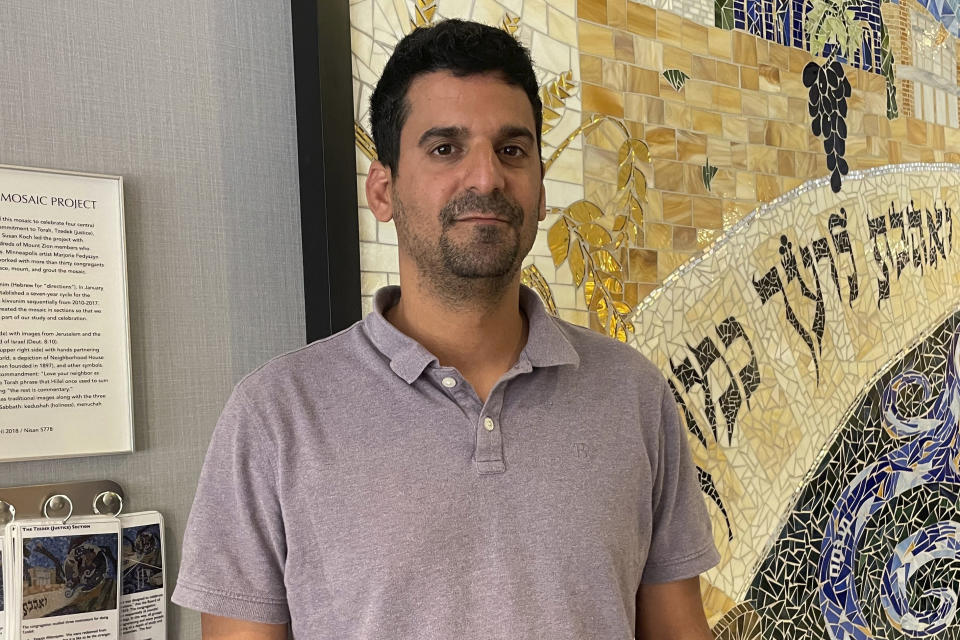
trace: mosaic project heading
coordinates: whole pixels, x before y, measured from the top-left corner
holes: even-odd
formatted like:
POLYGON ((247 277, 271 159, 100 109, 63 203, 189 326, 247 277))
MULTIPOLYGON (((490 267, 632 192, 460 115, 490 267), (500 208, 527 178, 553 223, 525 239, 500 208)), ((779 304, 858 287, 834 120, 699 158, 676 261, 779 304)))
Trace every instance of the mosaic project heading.
POLYGON ((91 199, 63 197, 50 195, 40 195, 9 193, 0 193, 0 202, 4 203, 34 205, 64 207, 78 209, 96 209, 96 205, 97 201, 91 199))

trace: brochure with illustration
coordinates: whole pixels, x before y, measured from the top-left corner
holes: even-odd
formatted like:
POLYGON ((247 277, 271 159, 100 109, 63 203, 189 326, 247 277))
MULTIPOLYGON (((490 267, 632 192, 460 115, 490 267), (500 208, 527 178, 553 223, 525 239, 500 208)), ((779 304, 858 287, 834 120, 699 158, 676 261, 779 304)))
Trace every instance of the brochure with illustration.
POLYGON ((115 517, 90 516, 71 518, 65 523, 45 518, 15 521, 6 528, 9 553, 4 555, 4 565, 10 579, 5 588, 7 599, 7 638, 38 640, 68 638, 72 640, 101 639, 119 639, 120 550, 121 522, 115 517))
POLYGON ((165 576, 163 519, 161 514, 155 511, 119 515, 122 528, 121 553, 121 591, 120 624, 122 640, 162 640, 166 638, 166 583, 165 576))

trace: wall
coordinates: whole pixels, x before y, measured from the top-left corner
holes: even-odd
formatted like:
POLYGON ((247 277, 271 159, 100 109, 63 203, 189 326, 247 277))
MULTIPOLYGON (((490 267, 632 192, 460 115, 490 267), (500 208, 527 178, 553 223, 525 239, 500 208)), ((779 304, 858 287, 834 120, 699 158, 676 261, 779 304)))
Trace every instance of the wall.
MULTIPOLYGON (((207 443, 224 400, 239 377, 273 355, 303 344, 304 329, 296 135, 289 2, 229 3, 208 0, 153 3, 81 0, 54 3, 13 0, 0 5, 0 163, 123 175, 124 179, 137 452, 129 455, 68 460, 0 464, 0 486, 106 478, 122 483, 130 510, 158 508, 167 519, 169 590, 177 573, 180 541, 207 443)), ((169 638, 199 638, 199 616, 171 607, 169 638)))
MULTIPOLYGON (((366 135, 368 97, 390 49, 410 28, 446 17, 472 18, 508 30, 531 50, 545 104, 544 150, 548 214, 522 273, 556 315, 620 339, 647 355, 664 373, 681 410, 722 561, 701 580, 705 607, 716 637, 723 640, 960 638, 955 606, 960 536, 957 478, 960 270, 953 232, 960 200, 960 152, 957 1, 801 0, 560 0, 356 0, 352 5, 358 184, 362 204, 364 173, 377 152, 366 135)), ((366 305, 376 286, 397 281, 395 233, 360 206, 361 264, 366 305)))

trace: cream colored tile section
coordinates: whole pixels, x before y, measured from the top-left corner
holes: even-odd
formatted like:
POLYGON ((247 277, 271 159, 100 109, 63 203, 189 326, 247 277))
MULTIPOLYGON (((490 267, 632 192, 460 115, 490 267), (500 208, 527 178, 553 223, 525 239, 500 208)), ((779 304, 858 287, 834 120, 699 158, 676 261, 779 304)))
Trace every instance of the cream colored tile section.
POLYGON ((370 272, 368 271, 394 273, 398 272, 398 255, 397 246, 378 243, 368 242, 360 242, 360 264, 361 272, 370 272))
POLYGON ((384 244, 395 245, 397 244, 397 234, 395 225, 393 221, 387 222, 386 223, 377 221, 377 241, 384 244))
POLYGON ((547 175, 552 179, 575 183, 582 183, 583 179, 583 164, 581 160, 582 157, 580 153, 573 153, 568 150, 562 153, 556 161, 551 166, 547 175))
POLYGON ((376 273, 369 272, 361 274, 361 291, 362 295, 370 295, 380 288, 388 285, 388 277, 386 273, 376 273))
POLYGON ((576 45, 576 20, 552 5, 548 9, 548 30, 550 37, 555 39, 560 42, 572 45, 576 45))
MULTIPOLYGON (((549 23, 548 16, 548 4, 543 0, 524 0, 523 6, 523 10, 520 24, 529 29, 543 33, 547 32, 549 23)), ((514 12, 514 15, 520 15, 520 12, 514 12)))
POLYGON ((534 32, 532 42, 531 55, 537 66, 556 74, 562 73, 571 70, 571 50, 569 46, 555 40, 539 32, 534 32))
POLYGON ((359 238, 362 243, 375 243, 377 240, 377 222, 370 210, 366 208, 361 208, 358 213, 359 234, 359 238))

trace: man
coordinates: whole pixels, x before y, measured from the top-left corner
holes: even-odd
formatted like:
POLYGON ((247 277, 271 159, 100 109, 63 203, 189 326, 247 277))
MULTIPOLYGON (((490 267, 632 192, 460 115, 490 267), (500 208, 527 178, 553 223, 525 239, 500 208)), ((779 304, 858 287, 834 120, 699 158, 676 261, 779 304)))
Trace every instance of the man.
POLYGON ((613 639, 708 640, 696 576, 718 560, 703 503, 669 388, 650 363, 629 347, 548 316, 534 293, 519 286, 519 270, 545 212, 540 151, 541 103, 528 54, 510 35, 491 27, 448 20, 408 35, 397 47, 372 98, 373 132, 380 159, 370 167, 366 188, 369 206, 378 220, 396 222, 402 286, 378 291, 374 312, 348 330, 272 361, 239 383, 215 431, 188 526, 175 602, 204 611, 204 638, 285 638, 288 623, 298 638, 505 639, 613 639))

